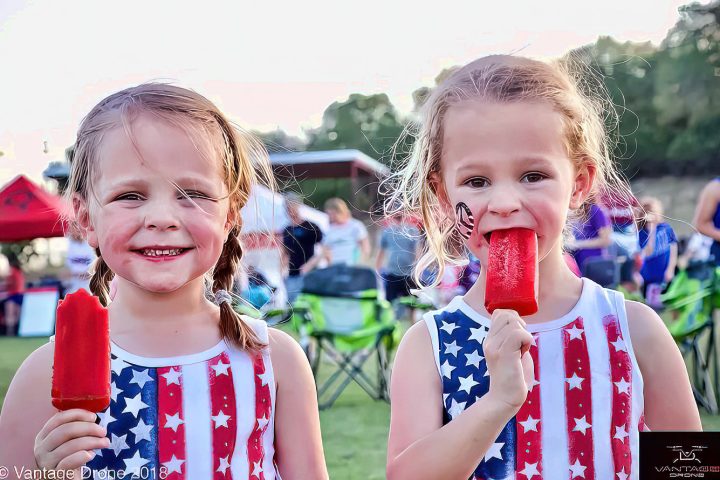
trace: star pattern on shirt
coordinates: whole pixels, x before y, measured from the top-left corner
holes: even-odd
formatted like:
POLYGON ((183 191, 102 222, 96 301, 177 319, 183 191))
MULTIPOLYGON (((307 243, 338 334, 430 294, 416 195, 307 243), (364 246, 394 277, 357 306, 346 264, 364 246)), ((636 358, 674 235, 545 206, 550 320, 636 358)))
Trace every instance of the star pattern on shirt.
POLYGON ((523 428, 525 434, 529 431, 538 431, 537 426, 540 421, 540 419, 535 419, 531 416, 529 415, 527 419, 524 421, 518 422, 523 428))
POLYGON ((221 359, 216 365, 212 365, 211 367, 215 372, 216 376, 223 375, 228 375, 228 371, 230 367, 230 363, 223 363, 221 359))
POLYGON ((573 479, 577 477, 585 478, 584 473, 587 467, 582 465, 579 460, 580 459, 576 459, 575 461, 569 468, 571 472, 571 478, 574 478, 573 479))
POLYGON ((584 331, 584 329, 579 329, 574 323, 572 327, 573 328, 565 329, 565 330, 569 335, 569 340, 578 339, 578 340, 582 340, 582 335, 584 331))
POLYGON ((174 415, 165 414, 166 418, 164 428, 171 428, 175 432, 177 432, 177 428, 185 422, 180 417, 180 413, 172 414, 174 415))
POLYGON ((171 368, 168 372, 160 375, 166 379, 167 385, 171 385, 173 384, 180 385, 180 379, 182 375, 181 371, 179 369, 171 368))
POLYGON ((482 344, 487 336, 488 330, 483 327, 477 328, 470 328, 470 335, 469 340, 473 340, 478 342, 478 343, 482 344))
POLYGON ((628 479, 628 475, 625 471, 625 468, 623 467, 620 472, 616 472, 616 476, 618 477, 618 480, 626 480, 628 479))
POLYGON ((263 471, 261 464, 261 462, 254 462, 253 467, 253 472, 252 470, 251 476, 257 477, 260 478, 260 475, 263 471))
POLYGON ((117 402, 117 397, 118 395, 123 393, 123 390, 119 389, 116 384, 114 380, 112 383, 111 381, 111 400, 115 402, 117 402))
POLYGON ((580 418, 574 418, 575 424, 573 431, 578 431, 582 433, 585 435, 587 429, 591 428, 591 424, 587 423, 586 416, 584 416, 580 418))
POLYGON ((452 372, 456 367, 450 364, 448 360, 444 360, 446 361, 441 365, 441 369, 442 375, 448 378, 452 378, 452 372))
POLYGON ((461 347, 457 345, 457 341, 453 341, 453 342, 449 344, 445 344, 445 349, 448 354, 457 357, 457 353, 461 350, 461 347))
POLYGON ((272 373, 268 370, 261 374, 256 375, 260 378, 262 386, 264 386, 268 385, 269 381, 272 376, 272 373))
POLYGON ((615 426, 615 433, 613 437, 614 439, 618 439, 622 441, 623 442, 625 442, 625 437, 626 439, 629 435, 625 426, 624 425, 622 426, 615 426))
POLYGON ((629 395, 630 391, 629 391, 631 384, 628 382, 623 378, 621 378, 621 380, 617 382, 614 382, 614 383, 618 390, 618 393, 624 393, 629 395))
POLYGON ((141 397, 142 393, 138 393, 135 397, 129 398, 131 397, 125 397, 126 406, 122 413, 132 413, 136 418, 141 409, 150 407, 142 401, 141 397))
POLYGON ((618 337, 616 341, 610 343, 615 347, 616 352, 622 351, 627 352, 627 348, 625 343, 622 338, 623 337, 618 337))
POLYGON ((129 448, 127 442, 126 444, 126 439, 127 435, 118 436, 114 434, 109 435, 111 438, 110 449, 112 449, 116 456, 119 456, 122 451, 129 448))
POLYGON ((524 467, 519 473, 523 475, 528 479, 532 479, 536 475, 540 476, 540 472, 538 470, 538 462, 532 463, 525 462, 524 467))
POLYGON ((230 466, 229 462, 228 461, 229 456, 225 456, 227 457, 221 458, 219 460, 219 465, 216 471, 221 473, 225 476, 226 471, 230 466))
POLYGON ((132 376, 133 374, 132 380, 130 380, 130 383, 134 383, 138 384, 141 389, 144 387, 145 383, 153 381, 146 369, 143 370, 133 370, 132 376))
POLYGON ((575 388, 582 389, 582 381, 585 379, 578 376, 575 372, 570 378, 566 378, 566 381, 569 385, 569 389, 571 390, 575 388))
POLYGON ((444 330, 445 331, 449 334, 451 335, 456 328, 459 328, 453 323, 449 323, 443 322, 441 328, 440 326, 440 330, 444 330))
POLYGON ((132 457, 127 459, 123 460, 125 464, 125 468, 124 475, 129 478, 133 475, 140 476, 141 468, 145 466, 150 461, 144 458, 143 459, 138 449, 132 457))
POLYGON ((502 460, 503 459, 502 455, 501 450, 504 445, 504 442, 494 442, 493 444, 484 455, 484 461, 486 462, 493 458, 498 458, 496 459, 502 460))
POLYGON ((161 464, 167 468, 166 476, 172 473, 176 472, 180 474, 182 473, 182 466, 185 460, 179 459, 173 454, 171 459, 161 464))
POLYGON ((465 408, 466 402, 458 402, 454 399, 451 400, 451 405, 449 409, 449 413, 451 417, 453 419, 457 417, 465 408))
POLYGON ((228 421, 231 417, 228 415, 224 414, 222 410, 220 410, 218 414, 214 416, 211 416, 212 420, 215 424, 215 428, 224 427, 228 427, 228 421))
POLYGON ((459 390, 463 390, 469 394, 472 388, 476 385, 478 385, 478 382, 474 380, 473 376, 474 375, 470 374, 468 376, 463 378, 459 378, 460 384, 459 390))
POLYGON ((141 418, 136 426, 129 430, 134 434, 136 444, 144 440, 151 441, 151 434, 154 428, 152 424, 149 425, 145 423, 143 419, 141 418))
POLYGON ((470 353, 466 354, 466 365, 468 366, 472 365, 476 368, 479 368, 480 363, 483 359, 484 361, 484 356, 481 356, 477 350, 475 350, 470 353))

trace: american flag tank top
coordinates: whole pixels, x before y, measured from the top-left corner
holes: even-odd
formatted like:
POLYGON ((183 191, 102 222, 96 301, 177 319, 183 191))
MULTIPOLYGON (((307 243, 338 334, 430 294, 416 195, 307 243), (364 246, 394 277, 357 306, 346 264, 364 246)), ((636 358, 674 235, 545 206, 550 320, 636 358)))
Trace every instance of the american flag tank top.
MULTIPOLYGON (((518 479, 547 480, 577 479, 622 480, 638 478, 639 430, 644 429, 643 410, 643 381, 631 346, 623 295, 602 287, 584 277, 580 300, 569 313, 559 319, 526 326, 535 339, 530 351, 534 361, 535 373, 526 401, 514 418, 509 421, 475 470, 473 478, 479 480, 518 479)), ((489 330, 490 320, 469 307, 461 297, 456 297, 443 309, 425 314, 424 320, 429 330, 435 353, 435 359, 443 390, 444 423, 453 420, 489 391, 489 378, 483 352, 483 342, 489 330)))
MULTIPOLYGON (((274 434, 275 388, 272 366, 268 352, 252 356, 223 341, 211 349, 195 354, 169 358, 152 358, 135 356, 112 343, 111 350, 111 404, 105 411, 98 414, 111 442, 110 448, 99 450, 85 468, 93 472, 92 478, 106 478, 192 480, 264 480, 279 479, 274 462, 274 434)), ((268 331, 265 322, 247 319, 263 342, 268 343, 268 331)))

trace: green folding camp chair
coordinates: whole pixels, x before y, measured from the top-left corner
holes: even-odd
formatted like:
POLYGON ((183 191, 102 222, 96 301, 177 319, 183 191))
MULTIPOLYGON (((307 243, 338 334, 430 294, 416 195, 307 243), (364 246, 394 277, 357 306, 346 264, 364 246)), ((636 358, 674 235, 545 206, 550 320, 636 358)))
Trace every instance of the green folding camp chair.
POLYGON ((666 317, 672 318, 668 327, 686 360, 691 359, 690 374, 693 391, 697 404, 713 415, 718 413, 718 356, 716 342, 715 322, 713 318, 715 309, 720 305, 720 269, 709 263, 694 263, 677 275, 661 298, 665 307, 666 317))
POLYGON ((310 362, 317 383, 319 408, 324 409, 330 407, 353 380, 373 399, 389 401, 389 371, 390 359, 399 339, 399 332, 392 308, 388 302, 379 298, 375 273, 370 269, 340 265, 314 271, 305 276, 303 289, 293 305, 292 325, 300 334, 300 342, 310 362), (323 382, 319 382, 318 375, 322 358, 329 359, 336 370, 323 382), (365 365, 373 356, 377 359, 374 374, 368 374, 365 365))

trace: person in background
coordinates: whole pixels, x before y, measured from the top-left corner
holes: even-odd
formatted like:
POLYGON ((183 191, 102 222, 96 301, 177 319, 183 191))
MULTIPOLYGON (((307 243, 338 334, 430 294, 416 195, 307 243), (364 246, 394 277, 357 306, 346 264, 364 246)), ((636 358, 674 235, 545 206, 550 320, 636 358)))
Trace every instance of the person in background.
POLYGON ((592 258, 606 256, 608 247, 612 244, 612 228, 609 217, 602 207, 594 202, 587 207, 585 216, 582 222, 575 227, 574 232, 574 240, 567 245, 569 249, 573 251, 573 255, 581 272, 585 273, 585 265, 588 260, 592 258))
POLYGON ((705 186, 700 195, 694 217, 693 223, 698 232, 713 239, 710 254, 714 257, 715 265, 720 266, 720 177, 716 177, 705 186))
POLYGON ((17 329, 20 317, 23 295, 25 288, 25 279, 18 256, 10 252, 7 256, 9 267, 9 274, 6 280, 7 299, 4 303, 4 320, 6 328, 6 335, 13 336, 17 334, 17 329))
POLYGON ((655 197, 645 197, 640 200, 641 207, 644 212, 644 216, 639 222, 639 245, 643 259, 643 263, 640 271, 644 284, 643 288, 644 294, 651 304, 656 304, 655 298, 658 288, 654 286, 660 286, 660 290, 670 282, 674 276, 678 258, 677 239, 671 225, 661 221, 663 213, 662 203, 655 197))
POLYGON ((65 261, 66 271, 66 285, 65 294, 72 293, 82 288, 89 292, 91 275, 89 271, 91 265, 96 258, 95 250, 76 232, 71 232, 68 236, 68 249, 65 261))
POLYGON ((329 218, 329 226, 321 242, 322 254, 311 259, 301 269, 302 273, 306 273, 315 268, 323 258, 331 265, 344 264, 351 266, 357 265, 369 257, 370 247, 367 230, 364 224, 353 217, 345 201, 339 198, 329 198, 324 205, 324 209, 329 218))
POLYGON ((303 202, 302 197, 293 192, 285 194, 285 205, 290 224, 283 230, 282 237, 283 248, 282 253, 283 264, 287 269, 287 276, 284 280, 289 303, 293 302, 302 289, 303 279, 302 267, 315 256, 315 246, 323 240, 323 234, 318 225, 303 218, 300 211, 300 207, 303 202))
POLYGON ((642 262, 639 245, 637 224, 636 220, 640 205, 635 197, 630 197, 629 202, 608 196, 600 201, 608 214, 612 228, 610 252, 611 256, 615 258, 620 270, 620 286, 629 293, 639 293, 642 280, 639 271, 642 262))
POLYGON ((396 299, 411 295, 410 290, 416 288, 412 275, 413 269, 418 257, 419 239, 419 230, 401 215, 396 215, 389 218, 387 224, 380 233, 379 247, 376 258, 375 265, 377 271, 383 280, 386 300, 392 303, 396 299))
POLYGON ((682 270, 686 269, 689 264, 694 264, 706 262, 709 260, 713 243, 713 239, 697 232, 696 232, 691 235, 683 252, 678 256, 678 268, 682 270))

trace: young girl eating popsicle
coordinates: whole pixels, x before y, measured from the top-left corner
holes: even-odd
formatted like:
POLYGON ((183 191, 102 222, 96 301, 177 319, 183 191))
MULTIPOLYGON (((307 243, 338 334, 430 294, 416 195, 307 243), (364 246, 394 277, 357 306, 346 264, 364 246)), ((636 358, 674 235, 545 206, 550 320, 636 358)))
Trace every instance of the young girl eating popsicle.
POLYGON ((391 385, 392 408, 387 470, 388 479, 607 479, 637 478, 639 431, 647 427, 654 430, 700 430, 701 425, 683 361, 671 336, 655 312, 642 304, 624 301, 622 295, 573 274, 563 259, 563 236, 570 216, 576 214, 586 202, 609 195, 629 199, 629 191, 614 169, 603 123, 602 99, 584 95, 566 63, 548 63, 512 56, 489 56, 460 68, 436 88, 428 102, 412 156, 400 173, 389 205, 402 205, 407 214, 423 219, 428 250, 417 266, 418 272, 434 264, 442 274, 444 267, 461 261, 465 247, 481 260, 482 274, 465 296, 453 299, 445 308, 429 313, 406 333, 397 353, 391 385))
MULTIPOLYGON (((262 144, 232 126, 215 105, 194 91, 162 84, 145 84, 110 95, 91 110, 80 126, 74 151, 69 190, 78 226, 98 254, 90 290, 107 306, 109 282, 114 276, 117 290, 107 310, 112 353, 109 407, 98 416, 84 409, 55 410, 50 399, 54 343, 40 347, 20 367, 8 391, 0 420, 0 465, 68 471, 92 471, 94 478, 241 479, 327 479, 322 449, 316 397, 312 373, 300 347, 288 335, 233 312, 228 292, 242 253, 238 237, 241 227, 240 213, 254 185, 271 173, 262 144)), ((53 384, 53 402, 62 408, 73 405, 62 394, 73 385, 66 375, 53 384)), ((78 380, 94 371, 79 365, 75 374, 78 380)), ((62 355, 58 362, 73 360, 62 355)))

